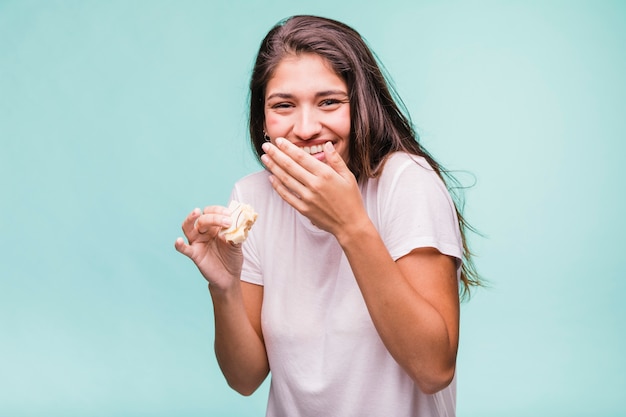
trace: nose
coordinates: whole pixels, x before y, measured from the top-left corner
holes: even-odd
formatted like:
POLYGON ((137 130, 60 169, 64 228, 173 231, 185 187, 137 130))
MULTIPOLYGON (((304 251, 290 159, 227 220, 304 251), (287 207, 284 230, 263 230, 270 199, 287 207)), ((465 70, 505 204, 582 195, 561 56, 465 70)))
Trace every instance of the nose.
POLYGON ((301 108, 298 114, 293 127, 293 133, 301 140, 309 140, 318 136, 321 131, 322 126, 318 116, 314 109, 306 108, 301 108))

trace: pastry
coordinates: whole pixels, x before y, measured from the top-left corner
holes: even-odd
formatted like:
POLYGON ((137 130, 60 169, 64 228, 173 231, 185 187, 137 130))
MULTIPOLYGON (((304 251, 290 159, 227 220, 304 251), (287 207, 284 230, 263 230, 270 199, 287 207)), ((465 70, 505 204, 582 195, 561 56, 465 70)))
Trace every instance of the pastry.
POLYGON ((224 236, 227 241, 233 244, 239 244, 245 241, 251 228, 257 219, 258 215, 250 205, 238 202, 239 201, 232 200, 228 207, 232 222, 231 226, 222 230, 220 234, 224 236))

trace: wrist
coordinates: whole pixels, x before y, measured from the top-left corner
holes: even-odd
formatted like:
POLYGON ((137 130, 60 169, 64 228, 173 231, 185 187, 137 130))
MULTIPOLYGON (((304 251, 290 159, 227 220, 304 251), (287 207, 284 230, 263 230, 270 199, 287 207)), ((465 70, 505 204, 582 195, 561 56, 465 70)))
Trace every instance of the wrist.
POLYGON ((241 291, 241 287, 238 279, 234 279, 226 286, 221 286, 214 283, 208 282, 208 288, 209 292, 214 302, 219 300, 226 301, 230 300, 239 295, 241 291))
POLYGON ((340 245, 345 251, 354 245, 365 241, 378 233, 371 220, 366 214, 360 218, 345 225, 341 229, 338 233, 335 234, 337 240, 340 245))

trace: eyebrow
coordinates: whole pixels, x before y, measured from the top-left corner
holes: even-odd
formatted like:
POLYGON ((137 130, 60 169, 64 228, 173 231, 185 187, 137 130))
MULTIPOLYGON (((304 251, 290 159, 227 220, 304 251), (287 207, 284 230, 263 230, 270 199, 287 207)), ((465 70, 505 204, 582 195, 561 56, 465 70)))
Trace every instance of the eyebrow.
MULTIPOLYGON (((315 94, 315 98, 325 97, 330 96, 337 95, 341 95, 348 96, 347 92, 340 90, 326 90, 324 91, 320 91, 315 94)), ((279 93, 274 93, 267 97, 266 100, 271 100, 269 99, 276 98, 289 99, 295 97, 291 94, 287 93, 283 93, 277 92, 279 93)))

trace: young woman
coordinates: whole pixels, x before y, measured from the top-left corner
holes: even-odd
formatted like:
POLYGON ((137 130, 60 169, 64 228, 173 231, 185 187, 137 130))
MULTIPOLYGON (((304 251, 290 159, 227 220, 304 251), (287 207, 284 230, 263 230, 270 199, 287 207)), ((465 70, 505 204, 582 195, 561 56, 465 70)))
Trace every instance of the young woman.
POLYGON ((254 149, 266 169, 243 178, 235 186, 231 198, 252 205, 259 217, 243 245, 229 245, 218 232, 231 224, 228 209, 217 205, 195 210, 182 222, 185 239, 178 238, 175 248, 193 260, 208 283, 214 307, 216 356, 228 384, 243 395, 249 395, 272 373, 267 416, 455 416, 455 367, 459 334, 459 295, 479 283, 464 238, 466 225, 446 187, 443 170, 420 145, 407 116, 400 109, 371 51, 356 31, 338 21, 312 16, 294 16, 276 25, 262 41, 250 82, 250 133, 254 149))

